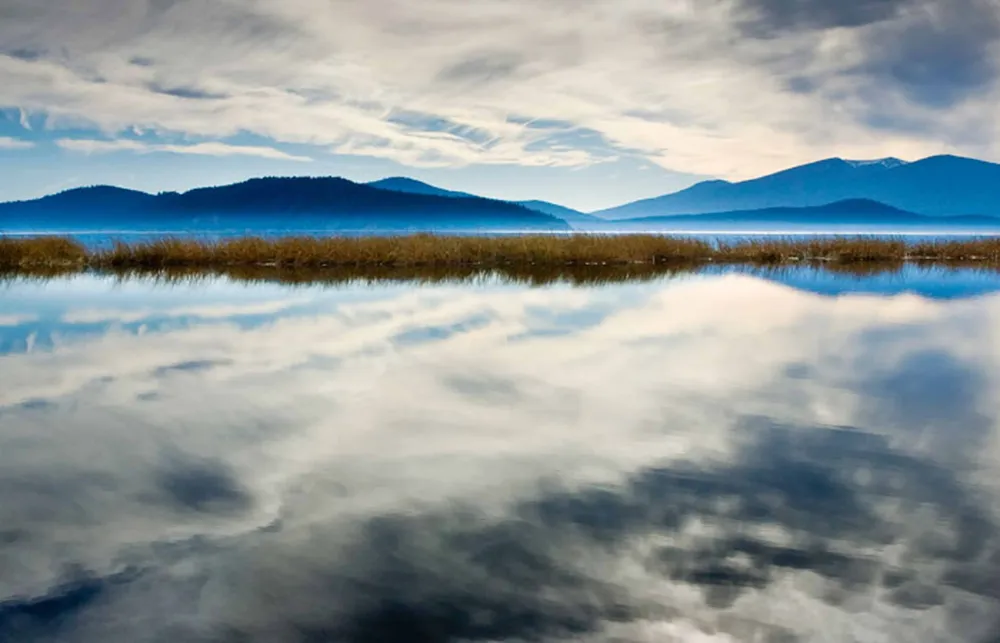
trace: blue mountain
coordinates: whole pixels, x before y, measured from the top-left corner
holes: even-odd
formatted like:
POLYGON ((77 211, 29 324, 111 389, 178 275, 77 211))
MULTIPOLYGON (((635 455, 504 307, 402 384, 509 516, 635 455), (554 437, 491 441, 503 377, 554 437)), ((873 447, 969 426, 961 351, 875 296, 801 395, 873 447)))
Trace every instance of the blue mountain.
POLYGON ((949 217, 936 217, 918 214, 866 199, 851 199, 818 206, 800 207, 781 207, 698 214, 673 215, 624 219, 606 222, 603 227, 620 230, 673 231, 722 231, 745 232, 778 228, 790 231, 842 230, 846 227, 858 231, 869 229, 923 229, 960 228, 985 231, 1000 231, 1000 217, 965 215, 949 217))
POLYGON ((604 219, 590 214, 586 214, 570 208, 554 203, 538 200, 529 200, 525 201, 516 201, 516 203, 535 211, 557 217, 574 225, 582 224, 583 225, 599 223, 604 221, 604 219))
POLYGON ((365 185, 379 189, 410 194, 420 194, 456 198, 478 198, 474 195, 469 193, 449 190, 441 188, 407 177, 390 177, 379 180, 370 182, 365 185))
MULTIPOLYGON (((456 198, 468 198, 476 196, 468 193, 448 190, 406 177, 391 177, 368 183, 367 185, 381 189, 414 194, 428 194, 456 198)), ((599 217, 586 214, 564 206, 540 200, 527 200, 511 202, 531 210, 559 218, 570 223, 590 223, 602 221, 599 217)))
POLYGON ((75 189, 35 200, 0 203, 0 230, 66 230, 111 227, 130 229, 171 229, 266 226, 273 228, 335 230, 519 230, 558 231, 571 229, 563 220, 512 203, 475 197, 458 198, 384 190, 334 177, 261 178, 230 185, 197 189, 182 193, 162 193, 155 195, 108 186, 75 189))
POLYGON ((740 182, 706 181, 679 192, 631 203, 595 213, 609 219, 754 210, 778 207, 811 207, 852 199, 868 199, 914 213, 936 216, 972 215, 1000 215, 1000 165, 957 156, 937 156, 910 163, 893 158, 865 161, 829 159, 797 167, 759 178, 740 182))

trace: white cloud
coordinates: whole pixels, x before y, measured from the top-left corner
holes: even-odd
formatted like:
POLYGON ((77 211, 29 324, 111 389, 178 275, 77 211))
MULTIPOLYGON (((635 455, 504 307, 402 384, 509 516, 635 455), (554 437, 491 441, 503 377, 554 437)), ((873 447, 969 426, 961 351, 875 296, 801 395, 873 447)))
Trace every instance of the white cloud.
POLYGON ((19 325, 32 322, 37 320, 39 316, 32 314, 0 314, 0 327, 18 326, 19 325))
POLYGON ((30 121, 30 117, 27 111, 23 109, 19 109, 19 123, 24 129, 29 131, 33 129, 30 121))
POLYGON ((15 150, 29 149, 34 147, 34 142, 26 141, 9 137, 0 136, 0 149, 15 150))
MULTIPOLYGON (((571 166, 595 162, 616 149, 632 150, 670 169, 740 178, 829 155, 859 158, 959 152, 1000 159, 1000 127, 993 108, 998 98, 996 83, 969 73, 955 76, 971 86, 944 111, 915 97, 910 84, 923 81, 927 93, 953 97, 956 82, 938 79, 934 63, 971 40, 939 0, 916 0, 890 19, 854 27, 773 29, 765 37, 747 35, 748 5, 768 5, 761 0, 733 2, 569 0, 429 0, 422 2, 335 0, 259 0, 243 3, 196 0, 98 0, 70 9, 56 0, 15 0, 0 28, 0 42, 29 55, 0 57, 0 104, 48 112, 51 124, 90 122, 112 133, 135 127, 212 138, 250 132, 282 142, 312 144, 334 151, 386 157, 409 164, 434 166, 488 163, 571 166), (565 150, 545 143, 567 129, 595 133, 605 141, 577 141, 565 150), (941 50, 908 52, 908 34, 934 33, 941 50), (526 120, 563 123, 556 131, 522 126, 526 120), (423 118, 398 120, 399 112, 419 113, 423 118)), ((964 14, 981 17, 977 69, 998 59, 996 43, 989 39, 989 0, 962 0, 964 14)))
POLYGON ((58 139, 55 144, 64 149, 87 154, 96 154, 129 151, 146 154, 159 152, 211 156, 250 156, 281 160, 308 162, 312 158, 289 154, 271 147, 259 146, 233 145, 217 142, 205 142, 187 145, 171 144, 157 144, 125 139, 112 140, 74 139, 58 139))
POLYGON ((123 323, 132 323, 158 317, 165 318, 175 318, 188 317, 204 319, 222 319, 243 316, 274 315, 309 300, 305 299, 285 298, 277 301, 185 306, 173 306, 160 309, 150 307, 128 308, 82 308, 69 311, 62 316, 61 321, 68 324, 123 323))

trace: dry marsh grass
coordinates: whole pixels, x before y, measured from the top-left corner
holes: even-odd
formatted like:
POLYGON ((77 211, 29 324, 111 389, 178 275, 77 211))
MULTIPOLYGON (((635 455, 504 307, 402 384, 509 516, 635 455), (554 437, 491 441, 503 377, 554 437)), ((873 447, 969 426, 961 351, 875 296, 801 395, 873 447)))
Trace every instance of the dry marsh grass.
POLYGON ((903 239, 866 237, 752 238, 711 242, 695 238, 654 235, 542 235, 475 237, 418 234, 405 236, 339 237, 234 238, 215 241, 166 237, 148 241, 114 243, 104 249, 89 249, 74 239, 59 237, 0 238, 0 270, 9 273, 56 274, 81 270, 97 270, 117 273, 224 274, 237 278, 318 281, 370 280, 423 278, 436 279, 468 278, 491 271, 513 279, 544 282, 570 277, 574 281, 593 279, 595 283, 649 277, 675 270, 694 269, 707 263, 770 266, 817 263, 832 269, 861 273, 899 267, 906 262, 1000 268, 1000 237, 907 242, 903 239))
POLYGON ((30 269, 57 269, 69 267, 82 267, 88 259, 88 253, 82 244, 74 240, 62 237, 47 236, 45 237, 19 238, 0 237, 0 268, 7 269, 25 268, 30 269))
POLYGON ((212 241, 166 238, 132 244, 117 242, 110 249, 91 253, 88 263, 95 267, 122 267, 239 266, 262 265, 295 268, 339 266, 457 266, 552 265, 658 263, 707 260, 711 254, 711 245, 698 240, 640 235, 615 237, 538 235, 499 237, 438 236, 420 234, 394 237, 293 237, 269 239, 251 237, 212 241))

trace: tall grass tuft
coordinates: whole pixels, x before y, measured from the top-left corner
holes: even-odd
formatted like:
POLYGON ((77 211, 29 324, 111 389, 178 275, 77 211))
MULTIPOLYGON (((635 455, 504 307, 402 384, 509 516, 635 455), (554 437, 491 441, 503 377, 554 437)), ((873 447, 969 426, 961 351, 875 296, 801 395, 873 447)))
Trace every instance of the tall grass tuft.
POLYGON ((83 245, 73 239, 51 236, 31 238, 9 237, 0 237, 0 269, 8 270, 49 268, 58 269, 73 267, 82 267, 88 259, 88 254, 83 245))

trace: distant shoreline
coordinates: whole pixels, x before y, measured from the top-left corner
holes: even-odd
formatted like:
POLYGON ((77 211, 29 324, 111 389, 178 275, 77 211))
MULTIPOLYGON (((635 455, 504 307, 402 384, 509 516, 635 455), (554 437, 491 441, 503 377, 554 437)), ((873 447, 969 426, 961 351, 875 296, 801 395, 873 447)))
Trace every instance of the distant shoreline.
POLYGON ((579 234, 575 235, 461 236, 414 234, 404 236, 239 238, 212 240, 170 237, 131 242, 116 242, 106 248, 93 249, 73 238, 61 236, 0 237, 0 271, 6 274, 43 276, 88 271, 145 274, 223 274, 254 279, 283 275, 289 281, 296 281, 295 271, 305 280, 378 278, 382 275, 421 279, 421 274, 471 276, 493 271, 517 277, 533 274, 592 273, 651 275, 712 265, 786 266, 819 265, 839 271, 866 272, 912 263, 960 267, 969 266, 1000 269, 1000 237, 919 240, 849 236, 751 238, 735 241, 645 234, 629 235, 579 234))
POLYGON ((417 235, 493 237, 514 236, 635 236, 639 235, 710 238, 732 237, 791 238, 820 237, 837 237, 930 238, 934 237, 979 238, 1000 237, 1000 230, 950 227, 932 228, 915 227, 908 229, 900 226, 883 228, 858 226, 841 229, 777 228, 773 227, 753 228, 685 228, 673 229, 610 227, 601 228, 545 231, 512 229, 508 230, 453 229, 446 232, 431 233, 421 230, 319 229, 270 230, 266 229, 255 229, 252 234, 244 228, 227 228, 196 230, 175 229, 66 229, 0 230, 0 238, 66 237, 76 239, 103 237, 110 239, 136 237, 154 238, 167 237, 214 241, 252 236, 271 240, 293 236, 386 237, 413 236, 417 235))

